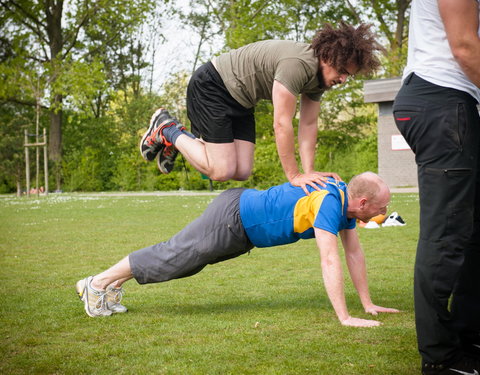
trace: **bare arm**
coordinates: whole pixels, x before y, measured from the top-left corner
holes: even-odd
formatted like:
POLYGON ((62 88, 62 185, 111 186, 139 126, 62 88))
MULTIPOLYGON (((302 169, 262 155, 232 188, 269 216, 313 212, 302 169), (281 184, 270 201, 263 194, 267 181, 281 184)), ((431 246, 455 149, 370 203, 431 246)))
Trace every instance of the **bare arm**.
MULTIPOLYGON (((295 155, 295 136, 292 121, 295 114, 296 104, 296 97, 283 85, 279 81, 274 81, 272 92, 272 99, 274 107, 274 127, 277 149, 281 163, 287 178, 292 185, 301 187, 308 196, 307 184, 318 190, 320 189, 314 183, 324 186, 323 179, 326 176, 331 176, 339 180, 339 176, 333 173, 322 173, 313 171, 313 163, 317 129, 312 129, 311 115, 308 128, 309 129, 299 130, 299 143, 304 174, 300 173, 295 155), (314 139, 310 139, 305 143, 305 139, 312 136, 315 131, 314 139)), ((313 109, 318 116, 318 109, 313 109)))
POLYGON ((326 291, 339 320, 344 325, 362 327, 369 327, 381 325, 380 321, 368 320, 351 317, 348 312, 345 299, 343 274, 340 257, 338 253, 337 237, 331 233, 314 227, 316 240, 320 253, 322 273, 326 291))
POLYGON ((338 174, 330 172, 317 172, 314 168, 315 154, 317 142, 318 126, 318 117, 320 110, 320 102, 313 101, 304 94, 302 93, 300 105, 300 117, 298 137, 299 149, 302 167, 305 174, 315 175, 320 178, 323 177, 332 177, 337 180, 341 180, 338 174))
POLYGON ((300 118, 298 135, 299 151, 304 172, 309 173, 314 172, 314 168, 315 150, 317 142, 318 124, 318 117, 320 110, 320 103, 310 99, 304 94, 302 94, 300 104, 300 118))
POLYGON ((398 310, 374 305, 371 300, 368 285, 365 257, 357 233, 355 229, 350 229, 348 230, 342 230, 340 234, 345 251, 346 257, 346 262, 354 285, 359 295, 362 304, 366 312, 377 316, 379 312, 383 312, 394 313, 399 312, 398 310))
POLYGON ((444 24, 449 44, 452 51, 453 55, 468 78, 478 87, 480 87, 480 37, 478 36, 479 20, 479 3, 475 0, 438 0, 439 11, 444 24))
POLYGON ((297 165, 297 161, 295 155, 295 139, 292 121, 295 114, 296 104, 296 98, 293 94, 289 92, 287 88, 277 81, 274 81, 272 92, 272 100, 274 108, 274 129, 278 154, 286 176, 290 182, 300 173, 297 165))

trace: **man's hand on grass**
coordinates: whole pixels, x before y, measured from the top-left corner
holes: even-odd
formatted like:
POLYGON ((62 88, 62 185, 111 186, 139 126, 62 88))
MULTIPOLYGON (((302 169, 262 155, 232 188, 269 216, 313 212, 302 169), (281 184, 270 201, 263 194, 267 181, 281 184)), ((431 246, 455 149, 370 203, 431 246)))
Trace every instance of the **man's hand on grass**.
POLYGON ((365 312, 372 315, 377 316, 379 312, 380 313, 399 313, 400 311, 396 309, 392 308, 388 308, 375 305, 374 306, 373 304, 365 308, 365 312))
POLYGON ((345 326, 360 327, 373 327, 380 326, 382 323, 378 321, 351 317, 348 317, 348 318, 342 321, 341 320, 341 324, 345 326))

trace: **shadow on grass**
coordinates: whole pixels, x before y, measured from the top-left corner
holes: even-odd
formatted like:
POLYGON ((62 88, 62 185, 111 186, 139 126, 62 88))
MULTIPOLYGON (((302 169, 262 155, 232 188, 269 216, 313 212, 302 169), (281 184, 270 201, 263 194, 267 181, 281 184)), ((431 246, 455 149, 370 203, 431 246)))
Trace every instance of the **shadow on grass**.
POLYGON ((230 313, 235 312, 242 313, 282 311, 297 310, 317 312, 322 311, 326 311, 333 313, 332 308, 327 299, 314 294, 301 296, 295 295, 280 295, 252 298, 246 297, 241 299, 229 297, 227 301, 212 300, 198 301, 199 300, 186 301, 182 298, 183 301, 176 301, 172 299, 166 301, 159 300, 146 303, 140 306, 134 300, 131 305, 130 312, 145 311, 150 313, 159 312, 163 314, 186 315, 210 315, 218 313, 230 313))

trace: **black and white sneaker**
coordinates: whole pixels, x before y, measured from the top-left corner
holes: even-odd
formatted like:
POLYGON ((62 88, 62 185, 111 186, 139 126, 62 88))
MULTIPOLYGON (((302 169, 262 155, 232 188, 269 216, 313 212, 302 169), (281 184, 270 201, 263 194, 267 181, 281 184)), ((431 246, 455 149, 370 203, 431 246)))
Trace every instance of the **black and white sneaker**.
POLYGON ((479 361, 480 361, 480 335, 477 335, 477 336, 473 341, 463 342, 462 346, 464 351, 467 356, 474 358, 479 361))
POLYGON ((480 362, 477 360, 468 357, 464 357, 453 364, 447 365, 442 365, 424 364, 422 370, 422 375, 480 375, 480 362))
POLYGON ((149 128, 143 136, 139 146, 142 157, 147 161, 153 161, 159 152, 161 152, 164 148, 172 145, 163 135, 163 130, 168 127, 177 125, 177 122, 165 109, 161 108, 155 112, 151 118, 149 128))
POLYGON ((167 146, 162 149, 158 154, 157 161, 157 166, 161 173, 165 174, 169 174, 173 169, 175 160, 179 152, 175 146, 171 145, 172 146, 167 146))
MULTIPOLYGON (((171 144, 170 146, 166 146, 158 153, 157 162, 157 166, 161 173, 165 174, 169 174, 173 169, 175 160, 179 152, 175 145, 171 144)), ((176 127, 186 135, 191 138, 195 138, 194 134, 189 133, 185 127, 175 119, 174 119, 177 123, 176 127)))

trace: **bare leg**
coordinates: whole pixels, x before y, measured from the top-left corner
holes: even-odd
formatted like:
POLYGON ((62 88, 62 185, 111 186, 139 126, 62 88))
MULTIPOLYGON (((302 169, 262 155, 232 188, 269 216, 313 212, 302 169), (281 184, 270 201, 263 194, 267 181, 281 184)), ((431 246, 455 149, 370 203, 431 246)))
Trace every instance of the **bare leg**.
POLYGON ((237 158, 237 166, 236 173, 234 179, 240 181, 247 180, 251 176, 253 168, 254 156, 254 152, 255 144, 251 142, 242 140, 234 140, 236 150, 237 158))
POLYGON ((131 271, 128 255, 119 262, 105 271, 93 277, 91 285, 94 289, 101 290, 105 290, 107 286, 113 283, 115 288, 119 288, 125 282, 133 278, 131 271))
POLYGON ((217 181, 225 181, 230 179, 241 180, 246 180, 251 174, 253 166, 253 159, 254 145, 252 142, 237 140, 232 143, 216 143, 204 142, 198 139, 193 139, 185 135, 181 135, 177 139, 175 146, 190 163, 200 172, 217 181))

